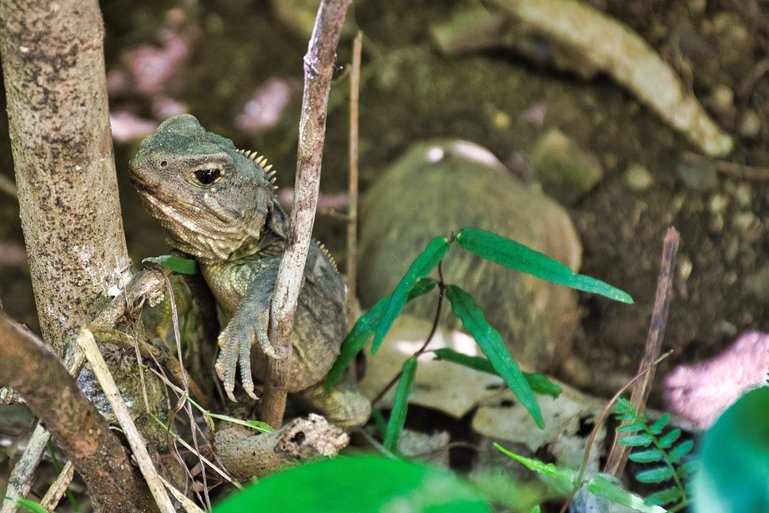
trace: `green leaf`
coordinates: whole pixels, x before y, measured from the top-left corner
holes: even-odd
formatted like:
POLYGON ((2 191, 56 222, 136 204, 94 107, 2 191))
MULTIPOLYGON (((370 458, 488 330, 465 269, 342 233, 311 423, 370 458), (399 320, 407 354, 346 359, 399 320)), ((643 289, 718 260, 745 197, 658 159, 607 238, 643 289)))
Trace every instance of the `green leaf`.
POLYGON ((364 456, 317 460, 279 472, 260 480, 221 502, 212 509, 214 513, 318 512, 329 513, 353 513, 406 510, 415 513, 490 513, 490 509, 476 489, 447 470, 392 458, 377 456, 364 456))
MULTIPOLYGON (((20 498, 15 500, 15 502, 18 506, 23 508, 33 513, 50 513, 49 511, 37 502, 28 499, 20 498)), ((14 501, 12 497, 5 496, 5 500, 14 501)))
POLYGON ((645 423, 637 422, 636 423, 628 424, 619 426, 616 430, 617 432, 624 433, 643 431, 645 427, 645 423))
POLYGON ((371 351, 375 354, 393 323, 408 300, 408 295, 419 279, 430 273, 443 258, 450 247, 451 243, 446 237, 435 237, 427 246, 423 252, 418 255, 404 276, 392 292, 387 306, 375 333, 371 351))
POLYGON ((502 377, 521 403, 531 414, 538 427, 544 428, 544 420, 535 396, 531 388, 517 364, 507 350, 501 336, 487 321, 483 313, 470 295, 455 285, 449 285, 446 291, 446 296, 450 302, 453 313, 462 320, 464 327, 474 338, 495 369, 502 377))
POLYGON ((151 263, 181 274, 194 275, 199 273, 197 261, 193 259, 184 258, 177 255, 163 255, 156 257, 147 257, 142 260, 143 263, 151 263))
POLYGON ((544 463, 539 460, 522 456, 508 450, 497 443, 493 443, 494 447, 509 457, 522 464, 531 470, 540 474, 554 479, 566 488, 572 488, 579 474, 573 469, 560 467, 554 464, 548 463, 544 463))
POLYGON ((669 432, 659 439, 659 444, 662 448, 667 449, 671 447, 680 437, 682 433, 679 428, 675 428, 669 432))
POLYGON ((384 446, 393 453, 397 452, 398 441, 404 427, 408 406, 409 399, 413 387, 417 366, 417 362, 416 357, 412 356, 404 362, 402 369, 402 374, 395 395, 394 402, 387 428, 384 441, 384 446))
POLYGON ((642 483, 660 483, 672 479, 674 472, 669 466, 661 466, 655 468, 638 472, 635 476, 636 480, 642 483))
MULTIPOLYGON (((466 355, 449 348, 440 348, 432 351, 439 359, 454 363, 483 372, 494 375, 499 376, 499 373, 495 370, 490 361, 486 358, 475 356, 466 355)), ((556 398, 559 396, 562 390, 558 384, 552 382, 544 375, 537 373, 530 373, 524 372, 524 377, 534 392, 543 395, 547 395, 556 398)))
POLYGON ((628 458, 632 461, 638 463, 649 463, 662 461, 663 457, 663 453, 658 449, 654 448, 650 448, 642 451, 633 452, 628 455, 628 458))
POLYGON ((541 513, 541 509, 540 505, 535 505, 530 511, 530 513, 541 513))
POLYGON ((652 436, 644 433, 634 435, 630 435, 619 438, 618 442, 622 445, 633 447, 646 447, 650 445, 653 441, 652 436))
POLYGON ((666 412, 663 416, 650 426, 649 431, 654 435, 660 435, 671 418, 671 414, 666 412))
POLYGON ((461 247, 477 255, 502 265, 537 277, 551 282, 587 292, 599 294, 611 299, 625 303, 633 304, 633 299, 625 292, 597 279, 584 275, 576 274, 567 266, 549 257, 522 244, 487 231, 476 228, 468 227, 462 229, 455 238, 461 247))
POLYGON ((644 499, 624 489, 620 486, 603 476, 599 474, 591 478, 587 485, 587 489, 592 493, 599 496, 604 497, 617 504, 622 505, 642 513, 665 513, 666 510, 656 505, 647 504, 644 499))
MULTIPOLYGON (((382 318, 390 300, 390 296, 384 296, 368 312, 360 317, 344 340, 340 349, 340 354, 326 377, 324 385, 328 391, 344 373, 347 368, 363 347, 368 339, 373 335, 382 318)), ((437 283, 433 280, 428 278, 422 278, 416 282, 408 294, 408 302, 431 291, 437 283)))
POLYGON ((645 498, 648 503, 664 506, 686 498, 683 494, 681 490, 674 486, 655 492, 645 498))
POLYGON ((672 462, 676 464, 678 463, 691 452, 694 447, 694 440, 684 440, 672 449, 669 454, 672 462))

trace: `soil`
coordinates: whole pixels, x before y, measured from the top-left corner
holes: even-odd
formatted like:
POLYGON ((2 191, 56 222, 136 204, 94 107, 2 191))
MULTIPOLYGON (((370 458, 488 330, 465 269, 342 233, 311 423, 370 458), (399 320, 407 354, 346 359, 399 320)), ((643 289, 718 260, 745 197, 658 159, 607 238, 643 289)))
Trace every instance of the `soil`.
MULTIPOLYGON (((584 243, 583 271, 628 291, 637 301, 633 307, 583 295, 583 330, 574 349, 587 373, 564 372, 564 378, 594 392, 610 395, 633 374, 641 355, 653 302, 664 230, 673 225, 682 233, 676 277, 663 349, 676 349, 660 373, 681 362, 704 358, 722 349, 744 330, 769 330, 769 265, 766 228, 769 172, 769 8, 757 0, 706 2, 702 0, 595 0, 589 3, 632 27, 677 70, 717 121, 735 138, 735 150, 722 162, 689 160, 696 149, 624 89, 602 74, 587 81, 576 74, 533 62, 501 47, 452 56, 440 55, 431 39, 429 27, 446 20, 461 6, 475 6, 476 2, 356 1, 354 14, 339 51, 339 64, 349 63, 352 34, 357 25, 365 35, 360 144, 361 184, 363 191, 379 171, 417 140, 449 136, 483 144, 526 180, 526 159, 539 137, 554 126, 601 160, 606 173, 600 184, 569 208, 584 243), (627 170, 635 164, 647 169, 652 179, 647 189, 628 184, 627 170), (534 106, 545 113, 540 119, 525 115, 534 106), (735 176, 723 162, 740 165, 735 176)), ((233 119, 257 87, 274 76, 300 85, 306 38, 276 18, 268 2, 227 0, 216 2, 133 2, 105 2, 108 66, 119 66, 121 52, 134 44, 158 42, 157 33, 169 8, 183 11, 197 35, 175 94, 207 128, 231 138, 241 147, 264 151, 279 170, 279 186, 291 185, 300 97, 298 92, 275 127, 253 135, 237 132, 233 119)), ((341 70, 332 92, 322 191, 329 193, 345 191, 347 163, 347 71, 341 70)), ((116 151, 128 244, 134 259, 166 252, 159 227, 145 215, 127 180, 127 161, 134 147, 118 144, 116 151)), ((22 264, 0 261, 0 297, 8 314, 35 327, 29 274, 22 264)), ((0 244, 23 245, 16 202, 0 191, 0 244)), ((344 224, 331 216, 320 216, 317 234, 343 262, 344 224)), ((0 121, 0 174, 13 177, 4 107, 0 121)), ((149 112, 145 97, 114 96, 113 106, 132 105, 140 114, 149 112)))

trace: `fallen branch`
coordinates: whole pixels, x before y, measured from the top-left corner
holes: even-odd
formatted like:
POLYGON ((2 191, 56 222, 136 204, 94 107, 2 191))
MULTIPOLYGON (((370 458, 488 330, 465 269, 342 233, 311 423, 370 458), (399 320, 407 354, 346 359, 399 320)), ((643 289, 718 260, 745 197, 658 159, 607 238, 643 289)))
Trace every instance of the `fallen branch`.
POLYGON ((58 359, 45 344, 32 334, 11 324, 4 316, 0 316, 0 345, 3 349, 3 356, 0 360, 0 373, 1 379, 19 392, 35 415, 42 421, 64 451, 71 459, 86 483, 96 511, 155 512, 154 503, 142 481, 134 473, 125 450, 96 409, 84 396, 58 359), (45 376, 45 379, 30 379, 31 376, 45 376), (83 433, 88 433, 88 439, 83 439, 83 433))
POLYGON ((274 428, 281 425, 286 403, 288 373, 292 349, 293 318, 296 310, 316 211, 319 187, 329 91, 336 58, 336 50, 346 12, 351 0, 323 0, 320 5, 304 62, 305 80, 300 122, 294 205, 291 212, 289 233, 285 251, 280 262, 271 309, 270 338, 278 357, 270 360, 270 372, 266 381, 262 407, 262 419, 274 428))
POLYGON ((629 90, 673 127, 681 132, 704 153, 710 156, 725 156, 731 151, 733 143, 731 137, 720 129, 705 111, 694 95, 688 92, 674 72, 644 40, 626 26, 583 3, 572 0, 493 0, 517 19, 544 35, 579 52, 584 59, 597 68, 604 71, 629 90))

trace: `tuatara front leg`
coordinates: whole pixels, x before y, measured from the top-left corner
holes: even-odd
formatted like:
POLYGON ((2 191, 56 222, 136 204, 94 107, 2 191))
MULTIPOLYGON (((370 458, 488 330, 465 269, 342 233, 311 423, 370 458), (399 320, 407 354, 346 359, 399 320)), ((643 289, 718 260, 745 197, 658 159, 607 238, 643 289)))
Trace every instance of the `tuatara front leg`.
POLYGON ((210 285, 212 280, 216 285, 211 288, 218 291, 217 299, 231 318, 218 337, 220 352, 215 365, 215 369, 224 386, 225 391, 230 399, 235 401, 234 391, 237 371, 239 369, 243 388, 250 397, 256 399, 252 375, 251 352, 253 347, 267 358, 276 358, 276 352, 268 337, 271 303, 278 270, 279 259, 275 257, 268 257, 257 260, 250 260, 240 263, 223 264, 204 267, 204 275, 210 285))

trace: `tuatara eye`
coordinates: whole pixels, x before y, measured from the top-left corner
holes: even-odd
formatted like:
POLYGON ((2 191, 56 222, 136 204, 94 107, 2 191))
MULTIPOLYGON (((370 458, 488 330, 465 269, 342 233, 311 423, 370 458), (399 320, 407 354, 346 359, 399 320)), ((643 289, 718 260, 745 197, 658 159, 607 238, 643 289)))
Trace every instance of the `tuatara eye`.
POLYGON ((200 184, 205 185, 209 185, 213 183, 219 179, 221 175, 221 169, 199 169, 194 172, 195 177, 200 184))

